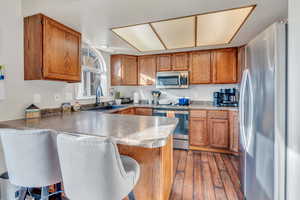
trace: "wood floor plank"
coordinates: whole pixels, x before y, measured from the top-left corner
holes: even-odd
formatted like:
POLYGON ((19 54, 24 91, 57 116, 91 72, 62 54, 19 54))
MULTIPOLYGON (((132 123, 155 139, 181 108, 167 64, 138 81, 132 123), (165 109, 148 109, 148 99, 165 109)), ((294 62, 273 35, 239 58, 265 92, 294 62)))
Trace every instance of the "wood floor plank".
POLYGON ((238 157, 232 157, 228 155, 218 153, 214 153, 191 151, 178 151, 174 151, 174 166, 175 176, 172 190, 170 200, 242 200, 243 196, 239 187, 240 183, 238 176, 238 157))
POLYGON ((212 180, 212 176, 208 161, 208 155, 206 152, 202 152, 204 153, 201 153, 201 165, 203 177, 204 195, 204 199, 207 200, 214 200, 216 199, 215 195, 213 182, 212 180))
POLYGON ((176 173, 180 157, 181 153, 181 151, 179 150, 174 150, 173 155, 173 177, 175 178, 176 173))
POLYGON ((237 200, 239 199, 233 184, 226 167, 223 159, 223 155, 221 154, 215 154, 216 162, 217 160, 218 167, 220 170, 219 172, 223 183, 225 192, 228 200, 237 200))
POLYGON ((182 198, 183 186, 185 171, 187 155, 187 151, 181 151, 180 153, 180 157, 178 165, 176 171, 176 175, 174 181, 173 188, 172 188, 170 200, 181 200, 182 198))
POLYGON ((193 179, 194 185, 194 195, 193 193, 194 200, 204 200, 204 193, 203 182, 203 178, 201 166, 201 153, 199 152, 194 152, 194 175, 193 179))
POLYGON ((194 188, 193 181, 193 167, 194 169, 193 160, 193 152, 191 151, 189 151, 187 157, 185 172, 185 175, 183 189, 183 200, 193 200, 193 186, 194 188))
POLYGON ((238 196, 238 199, 241 199, 243 196, 240 190, 241 187, 240 182, 237 171, 234 168, 234 167, 231 162, 229 157, 227 156, 229 155, 222 155, 222 158, 225 164, 225 168, 226 167, 232 183, 233 183, 234 188, 238 196))
POLYGON ((239 161, 237 156, 229 156, 231 162, 233 166, 237 173, 239 172, 239 166, 238 168, 239 164, 239 161))
POLYGON ((211 171, 212 177, 213 182, 215 187, 223 188, 223 184, 221 180, 220 173, 219 175, 219 170, 216 163, 215 159, 212 153, 208 153, 208 160, 211 171))

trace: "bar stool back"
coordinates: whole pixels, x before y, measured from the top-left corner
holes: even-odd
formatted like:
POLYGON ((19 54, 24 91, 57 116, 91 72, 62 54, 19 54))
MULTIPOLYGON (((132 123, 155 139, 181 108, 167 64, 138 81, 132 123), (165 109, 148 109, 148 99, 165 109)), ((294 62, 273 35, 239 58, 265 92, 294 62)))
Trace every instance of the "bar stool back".
POLYGON ((137 162, 132 158, 125 156, 120 156, 116 144, 107 138, 94 137, 90 136, 80 136, 61 134, 57 138, 58 146, 58 150, 64 185, 65 192, 67 197, 72 200, 81 200, 85 199, 92 200, 120 200, 128 196, 130 200, 135 198, 132 191, 138 180, 140 172, 140 168, 137 162))
MULTIPOLYGON (((15 185, 26 189, 31 188, 44 188, 50 185, 60 183, 62 180, 56 144, 56 134, 49 130, 24 130, 4 129, 0 129, 1 138, 4 152, 4 155, 10 182, 15 185)), ((42 195, 48 195, 46 190, 42 195)))

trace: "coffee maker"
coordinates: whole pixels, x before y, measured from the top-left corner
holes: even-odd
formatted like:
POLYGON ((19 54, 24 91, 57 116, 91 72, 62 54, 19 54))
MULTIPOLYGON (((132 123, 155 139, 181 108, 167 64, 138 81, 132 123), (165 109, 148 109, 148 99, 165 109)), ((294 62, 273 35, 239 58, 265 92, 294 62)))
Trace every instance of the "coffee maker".
POLYGON ((220 89, 220 91, 218 92, 214 92, 213 95, 213 105, 219 107, 238 107, 237 89, 235 88, 231 88, 229 89, 220 89))

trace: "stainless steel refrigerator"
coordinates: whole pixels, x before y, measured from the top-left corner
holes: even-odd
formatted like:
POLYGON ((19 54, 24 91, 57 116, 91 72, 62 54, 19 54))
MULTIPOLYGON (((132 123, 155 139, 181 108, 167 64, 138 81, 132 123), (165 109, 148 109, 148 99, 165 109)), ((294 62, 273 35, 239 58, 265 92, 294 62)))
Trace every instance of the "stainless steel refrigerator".
POLYGON ((240 124, 241 170, 241 184, 246 200, 269 200, 280 199, 284 191, 285 134, 286 130, 286 87, 287 45, 286 38, 287 26, 285 22, 279 22, 272 25, 247 44, 246 49, 246 68, 243 73, 243 77, 240 87, 240 124))

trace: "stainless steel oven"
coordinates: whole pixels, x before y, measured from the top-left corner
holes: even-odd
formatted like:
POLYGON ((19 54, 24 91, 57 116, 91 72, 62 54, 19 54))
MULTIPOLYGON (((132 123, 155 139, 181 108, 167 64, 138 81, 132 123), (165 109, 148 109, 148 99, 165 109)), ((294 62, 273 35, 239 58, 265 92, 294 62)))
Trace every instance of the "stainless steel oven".
POLYGON ((153 115, 155 116, 159 116, 166 117, 168 111, 173 111, 175 115, 175 117, 179 119, 179 122, 174 132, 173 139, 173 147, 176 149, 183 149, 187 150, 189 146, 188 142, 189 140, 189 111, 185 109, 175 109, 157 108, 153 110, 153 115))
POLYGON ((156 79, 156 88, 188 88, 189 84, 189 75, 188 71, 174 71, 170 72, 157 72, 156 79))

